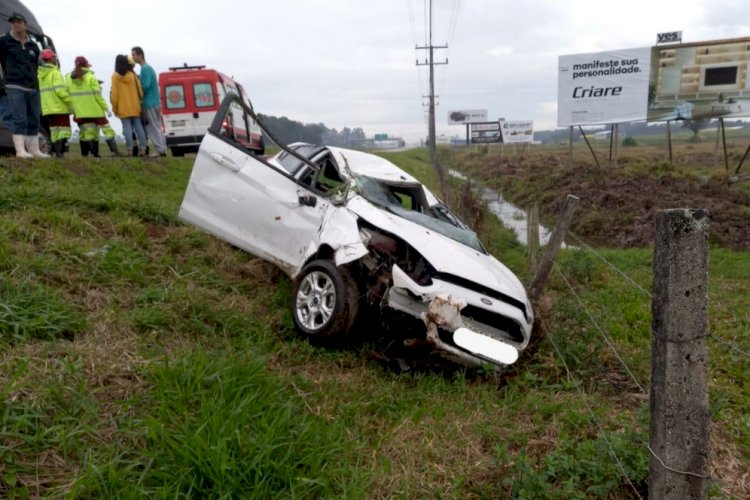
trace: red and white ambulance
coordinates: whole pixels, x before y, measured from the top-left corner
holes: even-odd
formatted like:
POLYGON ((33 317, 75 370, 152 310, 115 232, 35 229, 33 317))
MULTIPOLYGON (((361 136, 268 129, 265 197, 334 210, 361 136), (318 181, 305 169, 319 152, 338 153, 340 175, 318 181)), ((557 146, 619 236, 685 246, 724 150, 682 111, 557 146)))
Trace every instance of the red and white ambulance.
MULTIPOLYGON (((182 156, 186 153, 197 152, 202 140, 213 120, 225 95, 233 93, 249 104, 248 98, 242 85, 221 72, 201 66, 190 66, 186 64, 180 67, 173 67, 159 75, 159 81, 166 141, 174 156, 182 156)), ((225 124, 225 134, 230 135, 254 153, 262 155, 265 151, 261 129, 252 118, 243 119, 238 116, 247 116, 239 111, 237 120, 232 119, 231 112, 225 124)))

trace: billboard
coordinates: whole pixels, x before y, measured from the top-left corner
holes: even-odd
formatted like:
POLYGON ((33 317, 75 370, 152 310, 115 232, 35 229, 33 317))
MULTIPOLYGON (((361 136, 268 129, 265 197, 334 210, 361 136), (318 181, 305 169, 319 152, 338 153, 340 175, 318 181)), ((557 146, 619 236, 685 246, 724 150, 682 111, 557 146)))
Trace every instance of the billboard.
POLYGON ((500 126, 500 122, 486 122, 484 123, 473 123, 470 125, 471 131, 470 135, 471 139, 471 144, 496 143, 502 143, 502 135, 500 126))
POLYGON ((657 46, 652 49, 650 79, 650 92, 647 117, 649 121, 655 121, 750 116, 750 38, 735 39, 664 46, 657 46))
POLYGON ((488 111, 485 109, 476 109, 472 110, 466 110, 448 111, 448 124, 459 124, 474 123, 487 122, 488 118, 488 111))
POLYGON ((512 121, 501 121, 502 142, 511 144, 516 143, 529 143, 533 142, 533 120, 516 120, 512 121))
POLYGON ((648 100, 648 89, 651 52, 651 48, 638 48, 614 51, 560 56, 558 72, 558 126, 605 124, 641 120, 645 120, 648 100))

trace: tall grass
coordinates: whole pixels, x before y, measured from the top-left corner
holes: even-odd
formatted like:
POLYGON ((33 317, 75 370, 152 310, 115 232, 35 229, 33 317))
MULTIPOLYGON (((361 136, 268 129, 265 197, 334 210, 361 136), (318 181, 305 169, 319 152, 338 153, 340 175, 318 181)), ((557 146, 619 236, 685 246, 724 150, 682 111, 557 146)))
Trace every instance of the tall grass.
POLYGON ((85 316, 77 307, 61 297, 59 293, 42 285, 25 281, 17 283, 7 278, 0 276, 0 346, 3 341, 11 343, 23 342, 31 339, 50 340, 61 338, 70 339, 83 330, 86 324, 85 316))
POLYGON ((264 360, 238 352, 205 354, 197 351, 155 367, 148 374, 153 385, 142 404, 151 408, 127 423, 125 434, 131 436, 130 448, 120 448, 104 461, 89 463, 72 492, 85 497, 120 497, 134 494, 150 497, 206 498, 275 497, 307 498, 363 496, 366 488, 355 469, 357 447, 344 422, 327 422, 323 417, 314 415, 292 388, 268 372, 264 360))

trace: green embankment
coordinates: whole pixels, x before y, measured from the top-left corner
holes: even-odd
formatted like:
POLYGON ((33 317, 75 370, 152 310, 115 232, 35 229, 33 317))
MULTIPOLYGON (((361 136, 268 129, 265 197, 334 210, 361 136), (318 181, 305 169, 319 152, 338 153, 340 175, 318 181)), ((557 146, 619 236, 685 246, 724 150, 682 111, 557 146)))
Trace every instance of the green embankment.
MULTIPOLYGON (((42 495, 91 498, 174 497, 280 497, 307 498, 418 497, 627 498, 635 495, 611 454, 614 450, 630 482, 643 493, 647 469, 648 401, 629 378, 558 274, 551 283, 548 304, 541 313, 559 354, 547 340, 498 381, 478 373, 395 372, 372 360, 372 344, 337 350, 312 346, 294 334, 287 307, 290 283, 279 271, 175 219, 192 159, 151 162, 136 160, 89 161, 70 160, 24 163, 4 159, 0 169, 0 496, 19 497, 42 495), (575 378, 569 380, 563 360, 575 378)), ((650 304, 648 298, 587 252, 565 251, 559 268, 610 334, 638 380, 646 385, 649 375, 650 304)), ((717 423, 717 448, 747 468, 750 454, 750 379, 742 357, 712 343, 712 413, 717 423)), ((713 249, 711 265, 711 329, 750 352, 747 311, 750 277, 746 254, 713 249)), ((478 231, 493 252, 526 280, 524 249, 489 217, 480 217, 478 231)), ((651 285, 649 250, 602 250, 604 256, 647 288, 651 285)), ((421 178, 432 180, 424 149, 384 155, 421 178)), ((731 487, 730 469, 715 473, 731 487)))

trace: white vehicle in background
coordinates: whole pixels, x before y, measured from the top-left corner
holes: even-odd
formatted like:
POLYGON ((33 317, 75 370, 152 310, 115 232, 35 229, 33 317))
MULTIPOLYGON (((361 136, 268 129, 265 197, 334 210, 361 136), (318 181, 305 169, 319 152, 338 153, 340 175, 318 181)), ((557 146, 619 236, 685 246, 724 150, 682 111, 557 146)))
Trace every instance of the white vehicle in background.
POLYGON ((349 334, 361 309, 375 310, 376 316, 397 326, 398 335, 407 331, 410 339, 423 339, 436 354, 467 366, 512 365, 529 342, 533 321, 532 309, 523 285, 512 272, 486 251, 473 232, 416 179, 383 158, 357 151, 298 143, 287 146, 269 160, 260 158, 225 132, 234 120, 249 120, 254 114, 242 99, 228 95, 202 141, 178 216, 238 247, 277 265, 294 280, 291 309, 296 330, 309 337, 335 337, 349 334))

